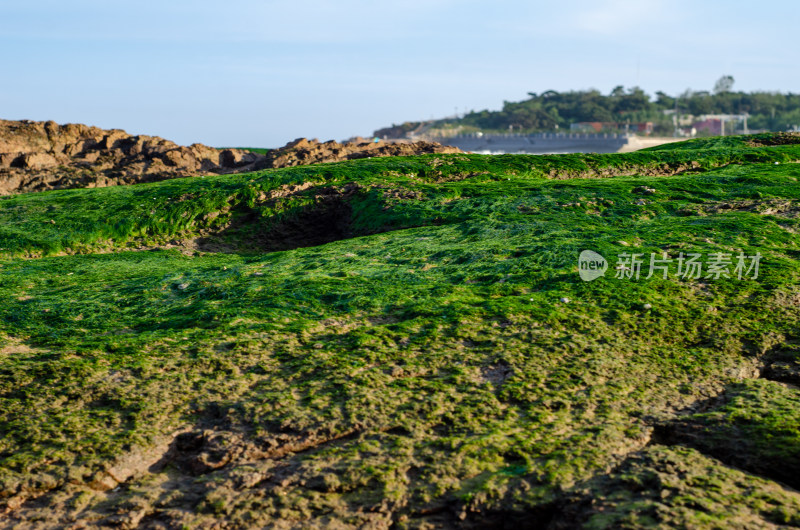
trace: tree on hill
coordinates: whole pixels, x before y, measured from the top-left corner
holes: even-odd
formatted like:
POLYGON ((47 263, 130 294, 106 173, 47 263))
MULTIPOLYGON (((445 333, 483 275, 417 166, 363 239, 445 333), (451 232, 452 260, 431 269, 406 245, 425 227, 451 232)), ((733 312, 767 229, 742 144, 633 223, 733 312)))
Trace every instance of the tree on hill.
POLYGON ((715 84, 713 91, 715 95, 723 94, 731 91, 734 84, 734 78, 729 75, 725 75, 720 78, 715 84))

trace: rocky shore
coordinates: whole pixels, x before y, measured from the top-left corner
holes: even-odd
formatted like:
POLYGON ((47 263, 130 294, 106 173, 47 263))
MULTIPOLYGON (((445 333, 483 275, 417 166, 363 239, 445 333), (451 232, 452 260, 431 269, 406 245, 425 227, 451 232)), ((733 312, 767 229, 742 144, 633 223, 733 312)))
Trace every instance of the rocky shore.
POLYGON ((80 124, 59 125, 52 121, 45 122, 0 120, 0 195, 68 188, 99 187, 130 184, 201 175, 235 173, 308 164, 331 162, 369 157, 460 152, 455 148, 429 142, 398 144, 381 142, 355 141, 340 143, 334 141, 322 142, 300 138, 264 155, 243 149, 219 149, 196 143, 189 146, 182 146, 159 137, 129 134, 119 129, 107 130, 80 124))

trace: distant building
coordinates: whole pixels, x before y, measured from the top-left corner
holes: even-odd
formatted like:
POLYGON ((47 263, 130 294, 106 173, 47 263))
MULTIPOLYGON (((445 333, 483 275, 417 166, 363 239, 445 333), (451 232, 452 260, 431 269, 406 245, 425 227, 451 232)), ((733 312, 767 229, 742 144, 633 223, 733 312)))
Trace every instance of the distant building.
POLYGON ((694 115, 686 113, 680 113, 673 109, 666 109, 661 112, 666 116, 671 116, 673 119, 673 123, 678 127, 690 127, 696 120, 694 115))
POLYGON ((699 132, 704 132, 710 135, 724 135, 732 133, 739 134, 749 134, 752 132, 748 127, 748 113, 743 114, 708 114, 698 116, 696 121, 691 125, 699 132))
POLYGON ((698 132, 705 132, 713 136, 718 136, 722 134, 722 120, 718 118, 709 118, 704 120, 695 122, 692 127, 698 132))

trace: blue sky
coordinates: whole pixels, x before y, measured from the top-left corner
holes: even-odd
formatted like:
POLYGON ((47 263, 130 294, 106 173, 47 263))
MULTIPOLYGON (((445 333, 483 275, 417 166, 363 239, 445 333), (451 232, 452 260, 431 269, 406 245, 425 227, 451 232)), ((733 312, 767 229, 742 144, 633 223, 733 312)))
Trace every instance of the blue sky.
POLYGON ((529 92, 596 88, 607 94, 615 85, 640 86, 652 95, 658 89, 674 95, 687 89, 710 90, 721 75, 734 75, 736 89, 800 92, 798 24, 800 4, 795 0, 758 3, 735 0, 610 0, 508 1, 400 0, 389 2, 355 0, 286 2, 245 0, 211 1, 195 0, 116 2, 92 0, 6 0, 0 6, 0 118, 82 123, 165 137, 183 144, 199 142, 217 146, 279 146, 300 136, 339 140, 403 121, 447 116, 464 110, 499 109, 504 100, 518 101, 529 92))

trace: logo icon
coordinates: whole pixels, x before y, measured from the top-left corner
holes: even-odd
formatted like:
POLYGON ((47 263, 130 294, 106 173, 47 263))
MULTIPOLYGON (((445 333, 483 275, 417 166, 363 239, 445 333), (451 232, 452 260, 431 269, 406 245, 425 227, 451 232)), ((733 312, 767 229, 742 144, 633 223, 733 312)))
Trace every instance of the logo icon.
POLYGON ((581 279, 588 282, 603 276, 606 272, 608 268, 608 263, 602 255, 590 250, 585 250, 580 253, 578 261, 578 268, 581 279))

